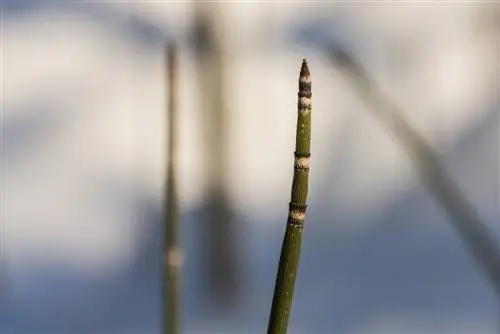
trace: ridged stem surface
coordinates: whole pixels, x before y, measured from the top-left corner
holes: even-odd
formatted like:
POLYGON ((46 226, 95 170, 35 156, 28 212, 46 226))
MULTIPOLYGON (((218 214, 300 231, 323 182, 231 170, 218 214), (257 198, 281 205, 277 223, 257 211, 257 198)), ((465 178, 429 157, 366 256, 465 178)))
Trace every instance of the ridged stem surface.
POLYGON ((291 193, 291 200, 289 204, 289 212, 281 252, 267 332, 269 334, 286 334, 288 323, 291 310, 295 284, 300 257, 302 233, 307 205, 306 204, 308 189, 311 131, 311 84, 310 75, 307 63, 304 58, 299 79, 298 110, 294 166, 294 174, 291 193))

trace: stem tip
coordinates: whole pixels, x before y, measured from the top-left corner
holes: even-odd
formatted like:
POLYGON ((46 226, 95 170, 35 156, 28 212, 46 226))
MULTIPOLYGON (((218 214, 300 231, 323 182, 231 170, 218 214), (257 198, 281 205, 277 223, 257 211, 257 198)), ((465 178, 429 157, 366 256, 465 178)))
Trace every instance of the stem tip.
POLYGON ((309 69, 308 67, 306 58, 303 58, 302 65, 300 73, 301 78, 302 77, 309 77, 310 75, 309 69))

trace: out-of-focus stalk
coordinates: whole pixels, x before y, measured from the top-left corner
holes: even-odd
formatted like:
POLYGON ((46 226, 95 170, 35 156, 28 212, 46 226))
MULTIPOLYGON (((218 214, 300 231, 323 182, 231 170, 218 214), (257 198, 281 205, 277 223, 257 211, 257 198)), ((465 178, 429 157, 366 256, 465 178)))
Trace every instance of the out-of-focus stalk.
POLYGON ((176 45, 172 42, 167 45, 166 52, 166 75, 168 79, 168 99, 167 114, 168 141, 167 145, 168 149, 166 187, 164 212, 165 222, 165 268, 164 325, 163 333, 167 334, 178 334, 180 330, 180 278, 182 262, 182 252, 179 241, 179 218, 178 205, 177 182, 177 113, 178 85, 177 79, 178 71, 176 45))
POLYGON ((225 7, 216 2, 204 3, 195 1, 195 16, 193 41, 197 59, 201 95, 203 134, 204 141, 203 146, 205 154, 207 186, 203 211, 203 216, 206 220, 201 228, 204 274, 208 275, 202 279, 205 286, 205 291, 209 292, 211 301, 229 310, 233 307, 238 295, 241 277, 239 273, 235 218, 231 205, 227 187, 227 171, 228 167, 227 150, 228 138, 226 125, 228 113, 226 102, 224 82, 225 72, 223 38, 217 31, 224 31, 220 27, 222 20, 220 13, 225 7))
POLYGON ((490 280, 496 292, 500 297, 500 249, 492 234, 480 218, 476 209, 463 193, 458 185, 451 177, 442 164, 432 148, 420 134, 404 119, 404 114, 395 103, 389 100, 370 77, 368 73, 361 63, 343 49, 336 47, 332 49, 331 58, 335 64, 346 73, 355 90, 361 98, 370 108, 373 113, 386 128, 392 132, 415 164, 428 190, 438 201, 450 218, 451 223, 465 243, 482 270, 490 280))
POLYGON ((300 73, 298 99, 298 112, 296 136, 294 171, 287 224, 281 252, 267 333, 272 334, 283 334, 287 333, 287 327, 292 305, 293 296, 301 249, 301 241, 305 215, 307 207, 306 203, 308 191, 309 167, 311 132, 311 84, 310 75, 307 63, 304 58, 300 73))

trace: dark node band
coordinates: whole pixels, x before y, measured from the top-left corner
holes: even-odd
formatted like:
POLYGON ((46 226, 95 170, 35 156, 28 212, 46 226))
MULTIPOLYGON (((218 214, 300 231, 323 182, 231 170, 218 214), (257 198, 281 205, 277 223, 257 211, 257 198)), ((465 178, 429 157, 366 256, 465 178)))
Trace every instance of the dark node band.
POLYGON ((310 158, 311 155, 310 152, 299 152, 295 151, 294 154, 295 157, 298 158, 310 158))
POLYGON ((311 92, 311 83, 309 82, 300 82, 299 80, 299 91, 306 91, 311 92))
POLYGON ((310 168, 308 167, 301 166, 297 165, 295 165, 294 168, 295 172, 301 173, 305 173, 305 174, 309 173, 310 168))
POLYGON ((305 215, 306 209, 307 209, 307 205, 306 204, 302 204, 291 202, 289 202, 289 215, 287 221, 287 226, 302 229, 304 225, 304 219, 299 219, 292 217, 292 212, 297 212, 305 215))
POLYGON ((302 97, 311 98, 312 96, 312 95, 311 91, 305 91, 299 90, 298 94, 299 98, 302 97))
POLYGON ((288 217, 287 223, 287 227, 288 226, 301 229, 304 227, 304 222, 303 220, 299 220, 288 217))
POLYGON ((300 163, 300 159, 296 159, 294 165, 294 171, 297 173, 305 173, 305 174, 309 173, 309 171, 310 169, 308 164, 304 164, 306 165, 300 163))
POLYGON ((301 110, 306 109, 311 110, 313 105, 309 104, 302 103, 299 99, 298 104, 298 109, 301 110))
POLYGON ((289 211, 294 211, 302 213, 305 213, 307 208, 307 206, 306 204, 302 204, 291 202, 289 202, 289 211))

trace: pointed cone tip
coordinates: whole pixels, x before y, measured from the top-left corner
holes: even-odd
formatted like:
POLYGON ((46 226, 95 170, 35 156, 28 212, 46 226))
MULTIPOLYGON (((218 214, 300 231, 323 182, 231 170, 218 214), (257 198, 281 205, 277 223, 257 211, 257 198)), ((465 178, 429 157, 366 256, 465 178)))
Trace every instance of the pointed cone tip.
POLYGON ((301 78, 302 77, 309 77, 310 75, 309 69, 307 63, 307 59, 305 58, 303 58, 302 65, 300 73, 301 78))

